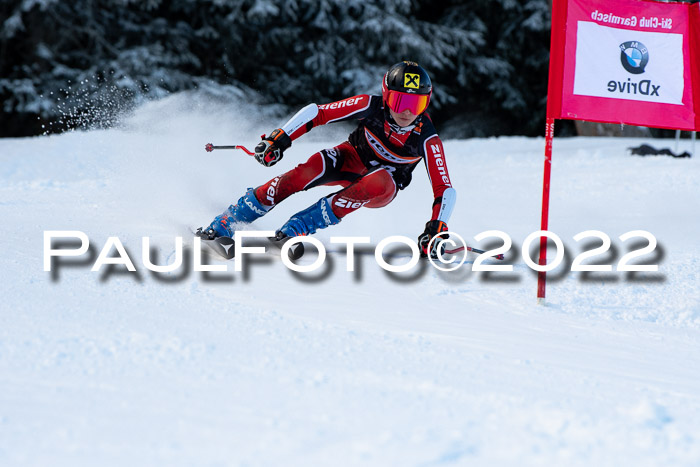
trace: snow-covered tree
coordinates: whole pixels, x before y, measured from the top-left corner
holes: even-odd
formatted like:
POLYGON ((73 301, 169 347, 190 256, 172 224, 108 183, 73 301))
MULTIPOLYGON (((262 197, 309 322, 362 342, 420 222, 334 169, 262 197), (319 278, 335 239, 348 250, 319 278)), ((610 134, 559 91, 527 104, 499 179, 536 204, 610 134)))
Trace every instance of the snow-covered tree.
POLYGON ((358 93, 380 91, 380 78, 387 67, 405 58, 420 62, 434 78, 435 90, 431 113, 439 126, 443 122, 453 137, 508 133, 539 134, 544 117, 549 18, 548 0, 478 0, 433 2, 424 0, 92 0, 20 0, 0 3, 0 97, 3 103, 2 135, 32 134, 80 126, 110 123, 115 115, 139 101, 197 87, 217 88, 264 102, 282 104, 291 109, 312 101, 323 102, 358 93))

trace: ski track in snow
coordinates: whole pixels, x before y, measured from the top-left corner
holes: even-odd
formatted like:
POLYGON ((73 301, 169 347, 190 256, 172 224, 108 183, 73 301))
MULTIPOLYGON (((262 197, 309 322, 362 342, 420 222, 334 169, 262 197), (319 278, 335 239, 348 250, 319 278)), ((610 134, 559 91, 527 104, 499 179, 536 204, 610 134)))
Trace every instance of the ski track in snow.
MULTIPOLYGON (((572 236, 593 228, 608 233, 617 251, 608 261, 614 265, 629 248, 618 236, 640 228, 656 235, 659 255, 640 258, 659 261, 660 271, 630 277, 622 273, 564 273, 548 284, 547 306, 536 305, 536 277, 518 254, 524 238, 539 227, 544 139, 517 137, 447 141, 444 150, 459 199, 449 227, 482 249, 473 236, 497 228, 513 237, 514 273, 483 275, 464 269, 448 274, 426 267, 411 273, 391 275, 378 268, 370 254, 360 256, 356 273, 345 271, 345 255, 331 254, 326 271, 294 275, 271 256, 255 261, 246 271, 204 274, 185 270, 156 276, 141 264, 141 237, 149 236, 160 260, 174 258, 174 237, 182 235, 191 254, 191 228, 206 224, 245 191, 347 137, 346 127, 320 128, 295 143, 271 171, 238 151, 204 152, 204 143, 254 145, 258 135, 272 128, 236 116, 256 113, 254 108, 225 106, 188 93, 143 106, 118 129, 0 141, 0 214, 3 241, 0 264, 0 465, 611 465, 700 465, 700 158, 630 157, 625 149, 645 142, 673 148, 673 141, 595 138, 554 139, 550 230, 561 236, 571 260, 581 249, 572 236), (76 229, 89 235, 93 255, 52 273, 43 271, 43 231, 76 229), (120 267, 91 273, 89 269, 109 236, 118 236, 138 269, 135 275, 120 267)), ((371 236, 373 245, 389 235, 418 236, 429 216, 432 196, 423 166, 416 168, 412 185, 385 209, 359 211, 316 236, 329 245, 330 236, 371 236)), ((276 208, 255 228, 271 230, 334 188, 319 188, 294 196, 276 208)))

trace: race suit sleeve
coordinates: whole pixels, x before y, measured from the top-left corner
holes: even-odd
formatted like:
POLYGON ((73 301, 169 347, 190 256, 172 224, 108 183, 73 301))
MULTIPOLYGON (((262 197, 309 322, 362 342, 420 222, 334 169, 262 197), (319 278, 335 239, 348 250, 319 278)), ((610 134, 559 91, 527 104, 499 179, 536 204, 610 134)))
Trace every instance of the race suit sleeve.
POLYGON ((303 108, 286 123, 281 128, 294 140, 311 130, 313 127, 333 122, 355 119, 361 119, 371 112, 371 103, 376 104, 376 97, 364 94, 343 99, 339 101, 321 105, 314 104, 310 104, 303 108))
POLYGON ((431 220, 439 220, 447 223, 453 211, 456 200, 456 192, 452 185, 445 161, 443 145, 439 137, 436 134, 426 139, 424 143, 425 162, 429 178, 432 186, 434 197, 431 220))

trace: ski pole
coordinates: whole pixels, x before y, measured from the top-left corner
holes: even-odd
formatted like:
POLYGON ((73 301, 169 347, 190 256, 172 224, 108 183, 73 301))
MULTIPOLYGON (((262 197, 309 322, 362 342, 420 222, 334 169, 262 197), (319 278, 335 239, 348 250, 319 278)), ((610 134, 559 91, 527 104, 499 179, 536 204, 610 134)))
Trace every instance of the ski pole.
MULTIPOLYGON (((446 255, 447 254, 453 254, 457 253, 466 249, 468 251, 479 254, 483 254, 487 252, 486 251, 475 248, 468 246, 462 246, 451 250, 445 250, 446 255)), ((499 254, 495 256, 492 257, 499 260, 504 260, 505 258, 503 254, 499 254)))
POLYGON ((249 150, 244 146, 240 145, 223 145, 225 146, 217 145, 213 145, 212 143, 208 143, 205 145, 205 149, 207 152, 211 152, 215 149, 238 149, 242 150, 249 155, 254 155, 254 152, 253 152, 249 150))

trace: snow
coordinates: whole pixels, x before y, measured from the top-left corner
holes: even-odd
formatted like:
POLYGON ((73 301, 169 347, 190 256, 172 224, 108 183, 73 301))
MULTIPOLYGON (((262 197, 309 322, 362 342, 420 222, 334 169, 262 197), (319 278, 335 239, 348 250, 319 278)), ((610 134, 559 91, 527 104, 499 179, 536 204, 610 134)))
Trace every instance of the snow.
MULTIPOLYGON (((370 254, 358 256, 357 272, 346 272, 343 254, 332 254, 322 271, 294 275, 271 255, 252 262, 244 272, 194 273, 191 262, 172 274, 152 274, 141 263, 141 237, 149 236, 159 262, 172 261, 176 236, 183 236, 189 259, 193 241, 188 229, 207 223, 251 186, 289 169, 315 151, 344 140, 347 127, 319 128, 295 143, 278 165, 267 170, 240 151, 204 152, 204 143, 254 145, 258 136, 283 122, 262 124, 254 107, 211 102, 195 94, 182 94, 140 107, 120 128, 43 137, 0 140, 0 209, 2 240, 0 266, 0 465, 638 465, 700 465, 700 160, 629 156, 625 148, 645 143, 673 148, 673 141, 595 138, 554 139, 550 228, 565 244, 567 259, 548 284, 546 307, 536 304, 536 277, 519 254, 524 239, 539 228, 544 139, 516 137, 446 141, 444 150, 459 199, 449 227, 476 246, 475 234, 496 229, 511 236, 513 273, 471 273, 473 258, 458 272, 442 273, 425 264, 410 273, 390 274, 378 267, 370 254), (658 238, 657 252, 638 261, 659 264, 658 273, 574 273, 566 269, 582 249, 572 236, 592 228, 608 234, 616 252, 597 258, 614 265, 631 247, 618 236, 640 228, 658 238), (52 229, 85 231, 92 247, 88 255, 62 261, 51 273, 43 271, 43 234, 52 229), (130 274, 123 266, 90 270, 109 237, 119 237, 138 271, 130 274)), ((384 210, 361 210, 317 236, 331 249, 330 236, 371 236, 373 246, 390 234, 416 238, 428 219, 432 198, 424 168, 417 168, 412 185, 384 210)), ((318 188, 289 199, 260 221, 258 229, 273 229, 332 189, 318 188)))

